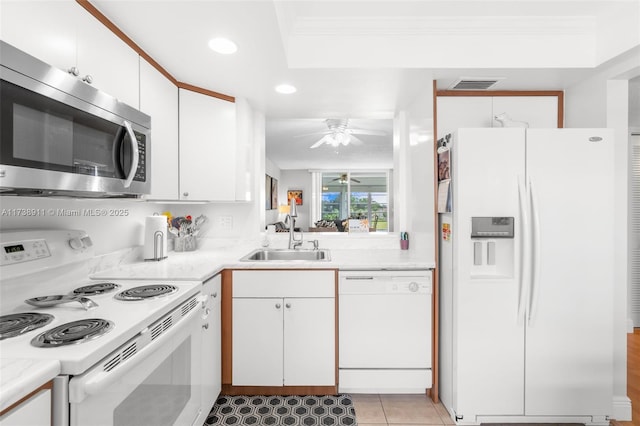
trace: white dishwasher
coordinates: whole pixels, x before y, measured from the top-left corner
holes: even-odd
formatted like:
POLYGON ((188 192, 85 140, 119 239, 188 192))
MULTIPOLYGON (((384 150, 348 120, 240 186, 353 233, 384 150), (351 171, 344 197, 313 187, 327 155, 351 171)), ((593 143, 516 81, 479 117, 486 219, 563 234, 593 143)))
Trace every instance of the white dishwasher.
POLYGON ((339 271, 339 391, 351 393, 424 393, 426 388, 432 388, 432 272, 428 270, 379 271, 339 271))

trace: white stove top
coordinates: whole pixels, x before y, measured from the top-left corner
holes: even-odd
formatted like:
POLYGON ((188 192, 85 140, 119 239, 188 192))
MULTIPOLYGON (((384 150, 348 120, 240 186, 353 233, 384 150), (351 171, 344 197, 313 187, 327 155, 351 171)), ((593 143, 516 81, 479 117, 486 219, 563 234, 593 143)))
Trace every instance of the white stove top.
MULTIPOLYGON (((89 246, 79 249, 69 246, 69 233, 54 237, 52 233, 45 239, 51 256, 41 259, 31 260, 2 266, 0 272, 0 316, 28 312, 46 313, 54 316, 53 320, 43 327, 30 331, 23 335, 0 340, 0 357, 19 359, 50 359, 59 360, 61 364, 61 374, 80 374, 101 360, 161 317, 200 292, 202 283, 191 281, 119 280, 90 280, 88 272, 88 265, 93 253, 89 246), (31 340, 41 333, 69 322, 92 318, 98 318, 113 322, 114 326, 108 333, 89 341, 65 346, 39 348, 31 345, 31 340), (106 281, 121 285, 117 290, 103 294, 87 296, 99 306, 86 311, 79 302, 72 302, 45 308, 34 307, 24 302, 26 299, 43 296, 71 294, 78 287, 106 281), (176 292, 151 299, 136 301, 117 300, 114 296, 122 291, 152 284, 172 285, 178 288, 176 292), (56 257, 71 260, 67 264, 56 265, 56 257), (37 268, 40 263, 46 263, 42 269, 37 268)), ((15 247, 19 241, 28 239, 29 235, 15 234, 2 234, 1 246, 15 247)))

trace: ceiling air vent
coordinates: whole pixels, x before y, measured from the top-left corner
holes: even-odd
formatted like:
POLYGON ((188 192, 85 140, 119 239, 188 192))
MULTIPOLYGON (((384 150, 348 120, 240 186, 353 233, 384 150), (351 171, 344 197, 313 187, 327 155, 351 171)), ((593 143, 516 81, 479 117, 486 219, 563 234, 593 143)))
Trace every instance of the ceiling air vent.
POLYGON ((504 78, 494 78, 488 77, 480 78, 462 77, 454 82, 449 88, 451 90, 487 90, 504 78))

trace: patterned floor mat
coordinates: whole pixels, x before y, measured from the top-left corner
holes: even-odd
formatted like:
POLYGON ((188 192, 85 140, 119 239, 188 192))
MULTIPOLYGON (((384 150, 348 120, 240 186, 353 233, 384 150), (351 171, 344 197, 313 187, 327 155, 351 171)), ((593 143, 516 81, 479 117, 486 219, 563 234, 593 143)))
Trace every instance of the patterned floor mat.
POLYGON ((275 425, 298 426, 353 426, 357 425, 354 406, 350 396, 345 394, 333 396, 220 396, 208 416, 204 426, 215 425, 237 425, 270 426, 275 425))

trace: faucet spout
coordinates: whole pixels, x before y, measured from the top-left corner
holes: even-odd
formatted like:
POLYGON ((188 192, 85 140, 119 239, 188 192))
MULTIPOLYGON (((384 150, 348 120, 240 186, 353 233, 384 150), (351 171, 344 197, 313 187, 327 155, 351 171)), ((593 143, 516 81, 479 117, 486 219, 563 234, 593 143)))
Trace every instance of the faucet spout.
POLYGON ((288 249, 294 249, 302 244, 303 239, 303 235, 300 230, 300 238, 298 239, 295 238, 295 223, 297 216, 297 211, 295 198, 290 199, 290 213, 286 216, 289 220, 289 242, 288 249))

